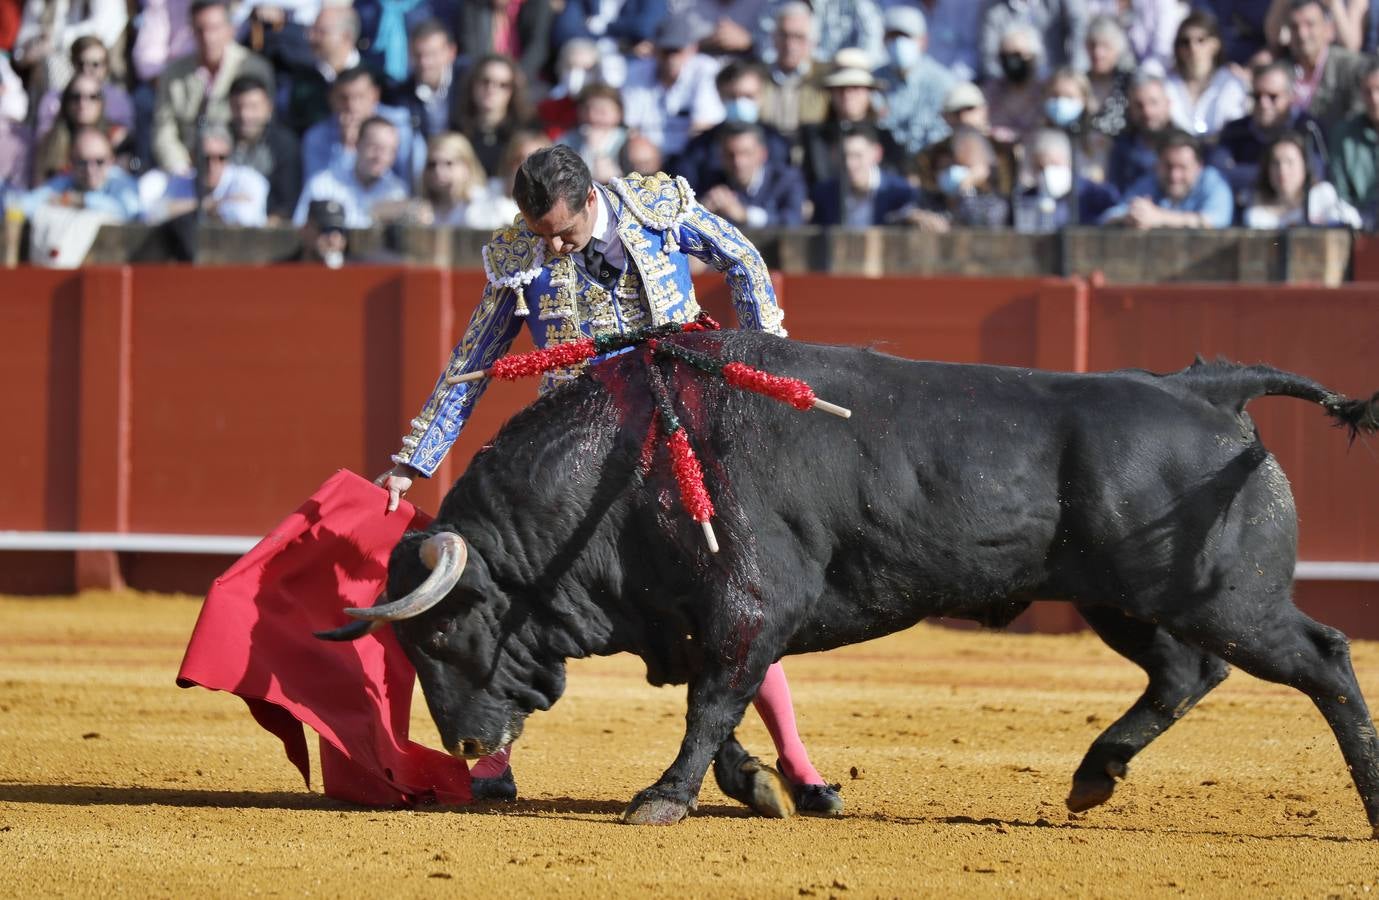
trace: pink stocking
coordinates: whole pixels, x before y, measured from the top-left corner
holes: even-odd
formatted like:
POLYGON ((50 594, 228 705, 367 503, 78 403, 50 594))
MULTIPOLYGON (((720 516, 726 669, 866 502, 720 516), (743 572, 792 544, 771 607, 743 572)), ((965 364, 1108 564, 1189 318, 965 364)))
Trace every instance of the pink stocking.
POLYGON ((479 760, 474 764, 470 772, 471 778, 498 778, 508 769, 511 752, 511 745, 479 760))
POLYGON ((781 664, 777 662, 770 667, 754 701, 754 706, 768 729, 779 756, 782 772, 789 781, 798 784, 825 784, 824 780, 812 765, 797 730, 790 690, 781 664))

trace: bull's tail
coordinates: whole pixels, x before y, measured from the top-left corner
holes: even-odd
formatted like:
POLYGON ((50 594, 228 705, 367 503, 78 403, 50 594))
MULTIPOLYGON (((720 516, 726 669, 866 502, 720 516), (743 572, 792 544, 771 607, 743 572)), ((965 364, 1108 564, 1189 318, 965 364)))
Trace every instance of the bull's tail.
POLYGON ((1177 374, 1199 395, 1216 405, 1233 407, 1239 413, 1250 400, 1260 396, 1288 396, 1318 403, 1337 426, 1348 429, 1352 441, 1361 433, 1372 434, 1379 430, 1379 391, 1367 399, 1351 399, 1303 376, 1262 365, 1244 366, 1226 363, 1207 363, 1199 357, 1193 365, 1177 374))

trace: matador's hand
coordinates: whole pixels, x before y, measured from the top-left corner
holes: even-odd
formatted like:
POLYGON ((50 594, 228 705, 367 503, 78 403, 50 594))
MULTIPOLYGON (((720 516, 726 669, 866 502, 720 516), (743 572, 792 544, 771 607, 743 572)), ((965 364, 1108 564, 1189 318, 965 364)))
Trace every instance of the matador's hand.
POLYGON ((410 488, 417 473, 414 469, 407 465, 399 463, 376 478, 374 483, 388 491, 388 500, 386 511, 391 513, 397 509, 401 498, 410 488))

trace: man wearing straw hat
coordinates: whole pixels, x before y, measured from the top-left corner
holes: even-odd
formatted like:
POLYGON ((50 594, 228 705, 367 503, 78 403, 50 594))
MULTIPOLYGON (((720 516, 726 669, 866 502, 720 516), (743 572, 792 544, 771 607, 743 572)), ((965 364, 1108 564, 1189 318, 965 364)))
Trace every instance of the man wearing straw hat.
MULTIPOLYGON (((508 350, 525 321, 538 349, 661 325, 692 322, 700 315, 691 280, 689 256, 700 258, 727 276, 740 326, 786 335, 768 271, 757 250, 734 226, 699 205, 685 179, 659 174, 614 179, 605 187, 594 184, 588 167, 571 148, 559 145, 536 151, 523 162, 514 180, 514 195, 521 213, 512 226, 496 231, 482 252, 487 281, 482 299, 450 361, 393 460, 394 466, 375 480, 388 491, 391 511, 416 477, 432 475, 465 425, 488 380, 483 376, 461 381, 460 377, 483 372, 508 350)), ((755 702, 780 755, 777 765, 790 784, 792 797, 774 800, 778 814, 788 814, 790 805, 803 812, 838 815, 843 805, 837 786, 826 784, 810 762, 796 728, 789 688, 779 662, 769 669, 755 702)), ((472 774, 475 799, 515 799, 516 789, 508 759, 508 749, 476 762, 472 774)), ((580 366, 546 374, 539 387, 543 394, 578 376, 580 366)))

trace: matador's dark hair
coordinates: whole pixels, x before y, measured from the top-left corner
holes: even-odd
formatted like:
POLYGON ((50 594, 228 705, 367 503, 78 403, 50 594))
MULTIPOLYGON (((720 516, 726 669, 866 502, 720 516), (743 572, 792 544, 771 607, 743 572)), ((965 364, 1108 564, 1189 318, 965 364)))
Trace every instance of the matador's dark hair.
POLYGON ((537 150, 527 157, 518 168, 514 180, 513 197, 522 213, 530 219, 539 219, 552 209, 557 200, 563 199, 571 212, 580 209, 585 202, 592 184, 591 172, 577 152, 565 145, 555 145, 537 150))

